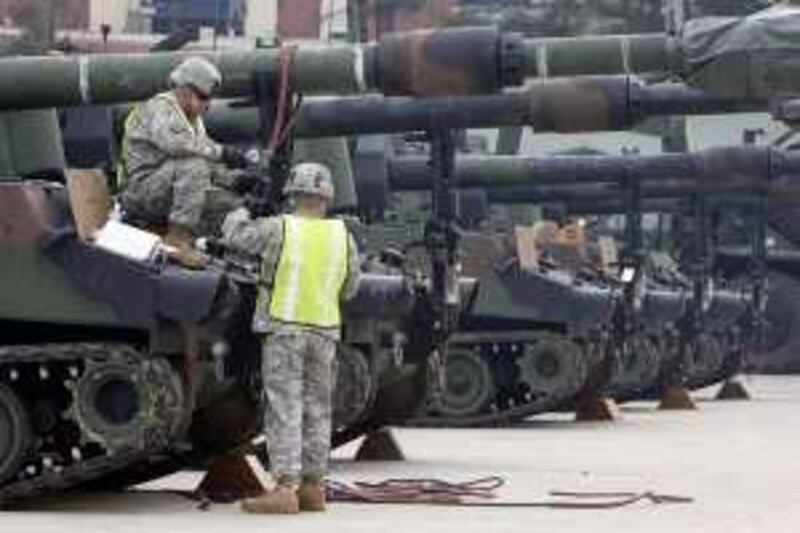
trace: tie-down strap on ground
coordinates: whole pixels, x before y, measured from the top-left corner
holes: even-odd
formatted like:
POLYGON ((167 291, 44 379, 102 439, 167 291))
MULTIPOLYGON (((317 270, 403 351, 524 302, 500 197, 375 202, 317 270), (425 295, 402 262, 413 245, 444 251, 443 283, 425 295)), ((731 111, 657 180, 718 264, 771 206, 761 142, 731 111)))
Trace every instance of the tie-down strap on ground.
POLYGON ((599 510, 620 508, 644 501, 655 504, 693 503, 693 498, 658 494, 650 491, 640 492, 595 492, 553 491, 549 493, 552 499, 536 501, 497 501, 496 491, 505 484, 505 480, 497 475, 463 482, 452 482, 436 479, 392 479, 375 483, 371 483, 358 481, 350 484, 330 480, 326 482, 328 502, 387 504, 413 504, 474 507, 504 507, 599 510))

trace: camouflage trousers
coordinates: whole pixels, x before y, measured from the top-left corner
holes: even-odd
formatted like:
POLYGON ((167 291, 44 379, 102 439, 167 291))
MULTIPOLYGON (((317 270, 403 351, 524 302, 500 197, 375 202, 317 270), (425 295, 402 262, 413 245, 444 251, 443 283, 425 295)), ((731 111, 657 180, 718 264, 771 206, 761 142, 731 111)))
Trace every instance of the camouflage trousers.
POLYGON ((170 224, 178 225, 190 230, 196 235, 212 235, 218 230, 225 215, 241 205, 241 199, 232 192, 214 185, 212 179, 216 171, 214 164, 201 157, 168 160, 149 175, 132 177, 121 197, 122 204, 128 220, 135 224, 151 228, 163 228, 170 224))
POLYGON ((336 343, 333 339, 312 332, 294 331, 269 334, 265 339, 263 346, 264 427, 272 473, 275 478, 283 483, 297 483, 302 476, 323 477, 327 471, 330 446, 332 418, 332 397, 335 377, 334 366, 336 343))

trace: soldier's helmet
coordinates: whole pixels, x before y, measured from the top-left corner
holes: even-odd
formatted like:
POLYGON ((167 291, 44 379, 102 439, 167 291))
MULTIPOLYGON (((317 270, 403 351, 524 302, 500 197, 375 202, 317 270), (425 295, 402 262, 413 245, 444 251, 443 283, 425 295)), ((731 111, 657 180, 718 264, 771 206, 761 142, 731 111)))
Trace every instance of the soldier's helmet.
POLYGON ((190 86, 205 96, 210 97, 222 81, 221 73, 215 65, 209 61, 201 57, 191 57, 185 60, 172 71, 169 78, 170 83, 173 87, 190 86))
POLYGON ((330 203, 333 199, 335 194, 331 171, 324 165, 317 163, 308 162, 298 164, 292 169, 290 179, 284 190, 285 194, 289 195, 304 194, 322 197, 330 203))

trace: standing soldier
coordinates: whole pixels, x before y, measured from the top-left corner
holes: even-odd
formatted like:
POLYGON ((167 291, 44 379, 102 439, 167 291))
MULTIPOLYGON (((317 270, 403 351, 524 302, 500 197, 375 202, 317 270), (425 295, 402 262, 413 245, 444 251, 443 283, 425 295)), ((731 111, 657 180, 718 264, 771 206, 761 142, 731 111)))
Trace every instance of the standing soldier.
POLYGON ((253 323, 254 332, 263 336, 264 427, 272 473, 277 484, 275 489, 243 502, 243 511, 254 513, 290 513, 325 510, 324 477, 327 471, 331 434, 333 371, 337 343, 340 338, 340 302, 355 294, 358 282, 358 254, 354 241, 342 220, 325 218, 334 193, 330 169, 317 163, 301 163, 294 168, 286 191, 293 209, 291 214, 252 220, 244 207, 228 215, 223 224, 223 240, 229 248, 261 256, 261 281, 253 323))
POLYGON ((213 91, 221 84, 221 74, 213 64, 203 58, 193 57, 186 60, 171 72, 169 79, 171 89, 155 96, 135 109, 127 119, 121 149, 119 184, 123 189, 121 200, 126 220, 135 225, 165 234, 165 241, 176 249, 176 258, 189 266, 196 266, 200 256, 192 251, 191 245, 196 237, 208 234, 218 227, 222 216, 240 205, 239 199, 232 191, 242 192, 253 178, 227 169, 243 169, 247 163, 245 156, 237 149, 215 143, 206 133, 202 117, 207 112, 213 91), (216 227, 213 221, 213 213, 219 214, 216 227))

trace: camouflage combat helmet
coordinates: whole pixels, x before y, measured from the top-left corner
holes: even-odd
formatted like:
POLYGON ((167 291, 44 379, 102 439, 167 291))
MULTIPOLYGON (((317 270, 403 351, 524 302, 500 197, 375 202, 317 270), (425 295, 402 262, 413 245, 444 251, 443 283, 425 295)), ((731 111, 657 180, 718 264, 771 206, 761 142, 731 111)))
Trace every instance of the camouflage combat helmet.
POLYGON ((191 57, 185 60, 172 71, 169 78, 171 85, 175 87, 186 86, 190 86, 204 95, 210 97, 215 89, 222 83, 222 77, 220 72, 214 64, 203 58, 199 57, 191 57))
POLYGON ((327 167, 318 163, 309 162, 296 165, 292 170, 290 179, 284 191, 287 195, 304 194, 318 196, 323 198, 330 202, 334 197, 334 189, 331 172, 327 167))

